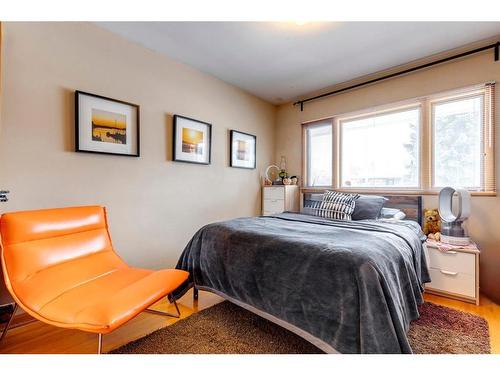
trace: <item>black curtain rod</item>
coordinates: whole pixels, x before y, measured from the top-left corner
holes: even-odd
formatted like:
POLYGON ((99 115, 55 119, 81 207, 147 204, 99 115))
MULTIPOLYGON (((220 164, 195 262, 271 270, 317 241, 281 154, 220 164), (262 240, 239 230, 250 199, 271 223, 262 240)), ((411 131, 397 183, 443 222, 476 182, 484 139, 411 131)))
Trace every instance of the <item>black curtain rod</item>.
POLYGON ((298 101, 292 104, 295 106, 299 104, 302 112, 304 103, 322 98, 357 88, 377 82, 412 72, 460 58, 494 48, 494 60, 499 62, 500 56, 500 42, 496 42, 496 43, 485 46, 469 51, 421 65, 398 72, 392 73, 385 76, 373 79, 347 87, 298 101))

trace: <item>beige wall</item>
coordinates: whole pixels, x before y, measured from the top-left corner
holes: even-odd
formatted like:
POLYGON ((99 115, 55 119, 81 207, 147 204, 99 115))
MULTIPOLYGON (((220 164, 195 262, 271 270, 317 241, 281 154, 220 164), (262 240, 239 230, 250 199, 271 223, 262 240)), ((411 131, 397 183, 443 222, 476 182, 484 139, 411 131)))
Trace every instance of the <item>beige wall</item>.
MULTIPOLYGON (((275 160, 284 154, 287 158, 287 166, 291 173, 301 174, 301 123, 367 108, 465 86, 488 81, 500 81, 500 62, 494 62, 491 51, 482 54, 376 84, 346 93, 305 104, 303 113, 290 103, 279 106, 277 112, 275 160)), ((482 251, 480 267, 481 271, 480 284, 482 291, 500 303, 500 196, 496 197, 473 197, 472 216, 469 222, 469 226, 472 238, 478 243, 482 251)), ((437 201, 436 196, 424 196, 424 207, 436 207, 437 201)), ((496 155, 496 176, 500 179, 500 150, 496 155)), ((496 94, 496 108, 500 108, 500 95, 496 94)), ((500 124, 500 110, 496 111, 496 123, 500 124)), ((496 144, 500 145, 500 132, 496 131, 496 144)))
POLYGON ((175 266, 182 250, 197 229, 210 222, 259 213, 260 207, 259 173, 273 160, 275 107, 226 83, 132 43, 94 25, 85 23, 3 23, 3 108, 1 119, 3 123, 0 135, 0 186, 11 190, 10 201, 0 207, 1 211, 90 204, 101 204, 108 208, 112 238, 120 255, 133 266, 154 268, 175 266), (139 104, 141 108, 141 158, 74 153, 74 116, 73 93, 75 89, 86 91, 139 104), (213 123, 212 165, 206 166, 171 162, 172 114, 179 114, 213 123), (257 170, 229 168, 229 129, 236 129, 257 135, 257 170))
MULTIPOLYGON (((479 55, 340 95, 306 104, 303 113, 289 104, 280 106, 276 112, 274 107, 228 84, 127 41, 91 24, 81 23, 3 23, 3 34, 2 111, 0 121, 0 186, 12 190, 10 202, 1 206, 0 211, 101 203, 108 207, 112 234, 116 247, 125 260, 136 266, 155 268, 174 265, 184 246, 198 228, 208 222, 259 213, 259 174, 270 162, 279 161, 280 155, 287 155, 289 172, 300 174, 301 156, 301 123, 307 121, 491 80, 500 81, 500 63, 493 63, 491 53, 479 55), (73 93, 75 88, 136 103, 141 105, 141 157, 137 158, 73 153, 74 122, 73 93), (213 150, 211 167, 171 162, 172 116, 174 112, 213 123, 213 150), (231 127, 258 135, 257 169, 253 171, 228 168, 228 131, 231 127)), ((481 267, 481 288, 500 302, 500 225, 497 218, 500 212, 500 197, 474 197, 470 226, 472 235, 482 248, 481 267)), ((425 197, 425 206, 436 206, 436 198, 425 197)), ((499 178, 500 155, 498 151, 496 165, 499 178)), ((0 290, 0 303, 6 299, 0 290)), ((500 110, 496 116, 500 124, 500 110)))

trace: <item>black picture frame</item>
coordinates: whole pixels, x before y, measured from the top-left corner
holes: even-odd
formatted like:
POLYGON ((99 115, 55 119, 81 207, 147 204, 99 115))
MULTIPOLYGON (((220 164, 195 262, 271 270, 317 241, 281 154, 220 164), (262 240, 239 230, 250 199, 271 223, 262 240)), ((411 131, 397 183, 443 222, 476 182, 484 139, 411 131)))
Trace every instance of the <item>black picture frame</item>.
POLYGON ((172 148, 172 161, 179 162, 195 164, 209 165, 211 164, 212 144, 212 124, 185 116, 175 114, 173 117, 173 125, 172 148), (208 135, 208 143, 209 147, 208 154, 208 161, 204 162, 184 159, 178 157, 177 152, 178 151, 176 146, 177 140, 177 128, 179 125, 178 123, 180 119, 186 120, 201 124, 201 125, 206 126, 208 135))
POLYGON ((79 90, 75 90, 75 152, 112 155, 121 156, 140 157, 140 106, 136 104, 99 95, 79 90), (118 103, 130 106, 136 108, 136 153, 121 153, 83 149, 80 144, 80 110, 79 99, 82 95, 104 100, 118 103))
POLYGON ((256 153, 257 149, 256 136, 252 134, 247 133, 236 130, 230 130, 230 152, 229 157, 230 163, 230 167, 234 168, 249 169, 256 169, 256 153), (247 166, 241 166, 235 165, 235 163, 233 160, 233 143, 234 135, 237 133, 245 136, 252 137, 254 140, 254 144, 255 146, 253 151, 254 155, 253 160, 253 166, 245 167, 247 166))

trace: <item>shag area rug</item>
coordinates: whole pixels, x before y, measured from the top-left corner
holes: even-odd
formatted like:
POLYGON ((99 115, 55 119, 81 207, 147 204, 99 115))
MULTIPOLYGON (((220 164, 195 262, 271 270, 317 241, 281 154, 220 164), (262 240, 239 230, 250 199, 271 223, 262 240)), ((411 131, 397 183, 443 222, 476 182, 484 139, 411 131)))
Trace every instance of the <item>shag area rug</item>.
MULTIPOLYGON (((323 352, 305 340, 291 332, 265 319, 229 302, 225 301, 188 317, 174 324, 156 331, 151 334, 112 351, 111 354, 181 354, 185 353, 200 354, 318 354, 323 352)), ((420 308, 421 317, 412 323, 408 336, 414 353, 423 354, 468 353, 490 353, 490 345, 488 325, 483 318, 453 309, 425 302, 420 308)))

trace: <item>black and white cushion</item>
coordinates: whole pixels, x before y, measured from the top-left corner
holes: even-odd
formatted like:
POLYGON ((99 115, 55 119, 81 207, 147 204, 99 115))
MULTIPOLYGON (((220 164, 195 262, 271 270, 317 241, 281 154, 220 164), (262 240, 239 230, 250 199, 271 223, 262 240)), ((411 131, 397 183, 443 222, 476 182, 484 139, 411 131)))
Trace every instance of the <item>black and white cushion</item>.
POLYGON ((326 191, 323 196, 321 203, 317 209, 316 215, 322 217, 329 219, 342 220, 352 220, 352 214, 354 211, 356 201, 360 196, 357 194, 352 194, 333 191, 326 191))

